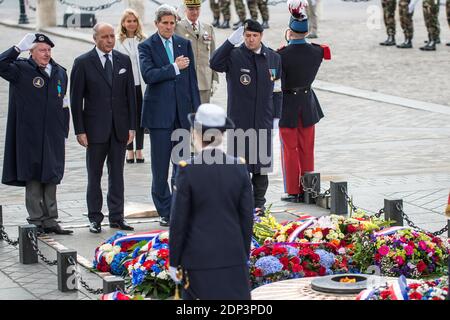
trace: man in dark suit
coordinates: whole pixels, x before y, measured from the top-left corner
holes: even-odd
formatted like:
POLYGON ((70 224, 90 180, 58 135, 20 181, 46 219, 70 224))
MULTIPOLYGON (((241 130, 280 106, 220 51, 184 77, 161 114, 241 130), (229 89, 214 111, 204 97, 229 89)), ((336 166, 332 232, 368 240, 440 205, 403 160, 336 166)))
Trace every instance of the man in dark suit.
MULTIPOLYGON (((168 226, 170 218, 170 210, 172 195, 167 181, 172 149, 174 144, 171 140, 172 131, 181 128, 189 130, 188 114, 197 110, 200 100, 193 53, 190 41, 174 34, 177 15, 175 9, 167 5, 161 5, 156 12, 155 24, 158 31, 138 46, 139 50, 142 77, 147 86, 144 98, 141 127, 149 129, 151 146, 152 186, 152 197, 160 218, 160 225, 168 226)), ((173 178, 177 166, 173 165, 173 178)))
POLYGON ((314 157, 315 125, 324 115, 318 100, 311 86, 315 78, 323 59, 330 59, 331 55, 328 46, 307 43, 305 38, 308 33, 308 22, 305 15, 298 14, 298 18, 292 15, 289 25, 289 44, 279 50, 282 62, 282 74, 281 83, 283 94, 283 100, 281 117, 279 123, 281 141, 282 163, 285 189, 286 195, 280 200, 291 202, 301 202, 303 198, 303 189, 301 185, 301 177, 304 173, 314 171, 314 157))
POLYGON ((198 299, 225 299, 229 300, 250 299, 249 274, 247 263, 249 257, 253 223, 253 198, 251 181, 243 158, 238 159, 226 155, 220 148, 224 130, 235 128, 233 122, 227 117, 223 108, 210 104, 202 104, 196 113, 189 116, 193 131, 195 149, 199 153, 190 161, 181 161, 177 173, 170 227, 170 276, 177 282, 181 280, 176 275, 177 269, 182 268, 185 285, 189 277, 189 288, 183 287, 182 297, 187 300, 198 299))
POLYGON ((125 151, 127 144, 133 141, 136 124, 136 100, 131 61, 129 57, 113 49, 115 42, 114 29, 110 24, 100 23, 94 27, 94 38, 96 46, 93 50, 76 58, 71 74, 71 86, 70 90, 71 106, 74 127, 78 142, 87 149, 86 158, 88 177, 87 196, 88 216, 90 223, 90 231, 94 233, 101 233, 101 223, 104 217, 101 211, 103 202, 101 186, 101 180, 105 159, 107 159, 108 173, 108 192, 107 199, 110 227, 125 230, 135 230, 124 221, 124 180, 123 176, 125 151))

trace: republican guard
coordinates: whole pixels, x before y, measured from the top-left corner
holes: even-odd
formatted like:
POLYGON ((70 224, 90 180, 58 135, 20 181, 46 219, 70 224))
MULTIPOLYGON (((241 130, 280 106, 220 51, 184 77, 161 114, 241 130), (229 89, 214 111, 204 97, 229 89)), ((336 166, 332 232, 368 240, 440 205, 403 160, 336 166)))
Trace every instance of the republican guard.
POLYGON ((324 115, 318 100, 311 86, 315 78, 323 59, 331 59, 329 46, 306 43, 305 37, 308 33, 308 21, 304 12, 304 6, 300 5, 288 7, 292 15, 289 24, 288 45, 278 51, 282 60, 282 75, 281 82, 283 93, 283 101, 281 117, 279 122, 281 143, 281 152, 285 191, 287 195, 280 200, 291 202, 303 202, 303 189, 301 185, 301 177, 307 172, 314 171, 314 159, 315 125, 324 115))

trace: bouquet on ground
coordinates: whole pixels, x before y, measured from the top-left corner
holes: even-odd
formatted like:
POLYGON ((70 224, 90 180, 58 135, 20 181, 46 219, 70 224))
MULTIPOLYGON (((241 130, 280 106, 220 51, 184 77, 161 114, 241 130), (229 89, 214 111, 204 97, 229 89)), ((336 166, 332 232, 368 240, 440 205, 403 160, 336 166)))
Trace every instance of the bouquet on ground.
POLYGON ((168 232, 164 232, 155 237, 153 240, 134 252, 132 256, 124 262, 124 266, 128 272, 128 277, 126 281, 130 294, 139 294, 145 297, 150 297, 160 299, 166 299, 174 294, 175 288, 175 284, 170 277, 169 272, 169 259, 168 232))
POLYGON ((382 276, 399 276, 403 275, 408 278, 420 278, 434 276, 441 276, 445 274, 447 269, 447 261, 449 254, 448 248, 441 238, 433 236, 429 234, 404 227, 393 227, 369 234, 365 234, 358 238, 355 238, 355 252, 353 256, 354 261, 362 270, 366 270, 370 265, 376 265, 380 267, 382 276))

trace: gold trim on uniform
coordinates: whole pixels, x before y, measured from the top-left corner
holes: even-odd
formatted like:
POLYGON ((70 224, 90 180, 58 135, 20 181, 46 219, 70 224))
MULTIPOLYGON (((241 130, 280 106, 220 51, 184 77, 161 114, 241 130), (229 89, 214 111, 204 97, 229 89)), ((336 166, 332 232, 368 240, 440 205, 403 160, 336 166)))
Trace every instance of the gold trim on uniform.
POLYGON ((187 162, 183 160, 179 161, 178 165, 181 167, 186 167, 187 166, 187 162))

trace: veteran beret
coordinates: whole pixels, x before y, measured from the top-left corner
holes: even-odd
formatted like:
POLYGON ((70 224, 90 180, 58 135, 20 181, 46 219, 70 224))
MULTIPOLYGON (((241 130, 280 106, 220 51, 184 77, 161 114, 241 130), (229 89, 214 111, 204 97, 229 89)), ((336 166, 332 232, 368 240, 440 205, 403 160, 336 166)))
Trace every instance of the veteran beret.
POLYGON ((260 23, 254 20, 248 19, 244 21, 244 31, 249 31, 262 33, 264 29, 263 28, 260 23))
POLYGON ((45 43, 49 45, 53 48, 54 47, 54 43, 45 35, 40 33, 37 33, 35 34, 36 38, 33 42, 34 43, 45 43))

